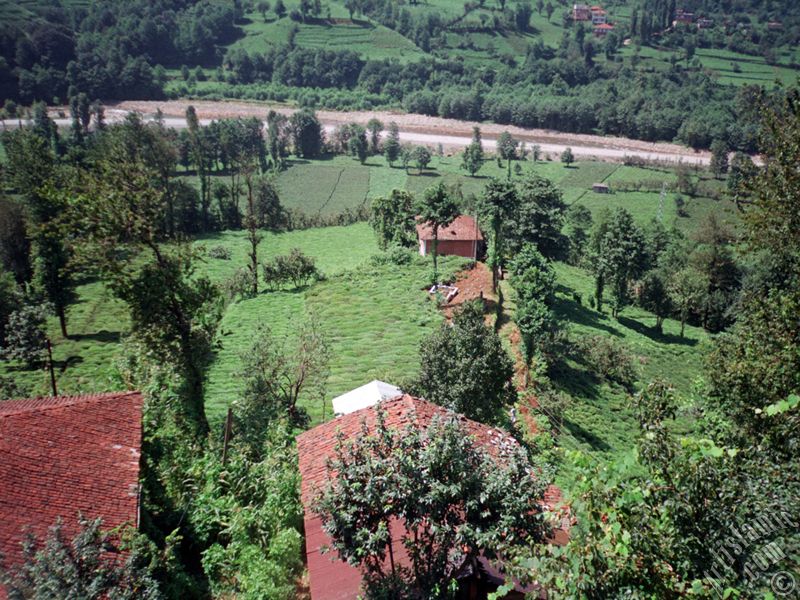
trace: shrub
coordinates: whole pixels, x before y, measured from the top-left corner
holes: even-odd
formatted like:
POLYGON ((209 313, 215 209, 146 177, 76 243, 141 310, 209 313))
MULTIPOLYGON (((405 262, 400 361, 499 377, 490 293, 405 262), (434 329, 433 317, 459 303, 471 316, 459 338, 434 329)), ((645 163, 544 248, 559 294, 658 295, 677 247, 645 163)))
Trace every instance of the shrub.
POLYGON ((48 315, 52 313, 52 306, 45 304, 39 305, 26 305, 11 313, 8 319, 4 346, 0 350, 0 355, 7 360, 18 360, 23 362, 30 368, 37 368, 44 364, 47 346, 46 321, 48 315))
POLYGON ((207 253, 210 258, 218 259, 223 260, 231 260, 231 253, 230 249, 222 245, 218 245, 213 247, 209 249, 207 253))
POLYGON ((299 287, 319 278, 320 274, 316 267, 313 258, 305 255, 300 249, 296 248, 291 250, 290 254, 277 256, 263 265, 263 276, 265 284, 271 290, 277 289, 289 283, 295 287, 299 287))
POLYGON ((413 257, 412 251, 404 247, 397 245, 392 245, 384 252, 374 255, 370 259, 371 266, 381 266, 391 264, 400 266, 410 264, 413 257))
POLYGON ((600 335, 582 337, 577 343, 576 347, 588 363, 590 370, 606 381, 619 384, 627 389, 631 388, 637 377, 633 357, 624 345, 612 338, 600 335))
POLYGON ((223 291, 226 297, 231 300, 242 299, 248 298, 252 296, 252 276, 248 270, 244 268, 239 268, 223 285, 223 291))

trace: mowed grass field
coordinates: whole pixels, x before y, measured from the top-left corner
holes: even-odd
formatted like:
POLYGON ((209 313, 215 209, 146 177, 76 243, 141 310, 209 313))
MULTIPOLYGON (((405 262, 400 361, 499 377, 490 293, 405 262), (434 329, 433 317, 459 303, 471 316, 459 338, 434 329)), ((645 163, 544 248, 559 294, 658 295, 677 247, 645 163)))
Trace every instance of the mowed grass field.
MULTIPOLYGON (((377 23, 362 17, 351 19, 349 13, 342 4, 332 2, 327 5, 330 9, 330 18, 327 13, 307 22, 296 22, 287 17, 279 18, 273 12, 267 13, 266 18, 256 11, 248 13, 240 24, 243 36, 228 47, 233 48, 240 48, 249 52, 265 52, 269 47, 286 43, 291 29, 297 27, 295 42, 298 46, 336 50, 351 50, 371 59, 388 58, 396 58, 402 61, 413 61, 426 55, 411 41, 400 34, 377 23)), ((284 2, 288 12, 299 8, 299 2, 284 2)))
MULTIPOLYGON (((429 167, 421 173, 413 166, 406 170, 399 166, 389 167, 382 156, 370 157, 364 165, 351 157, 339 156, 318 160, 293 161, 287 170, 278 175, 276 182, 282 205, 287 208, 298 209, 308 214, 334 215, 348 209, 357 209, 376 196, 386 196, 394 189, 405 189, 420 197, 427 188, 440 182, 460 187, 462 195, 469 201, 470 196, 479 197, 491 177, 507 178, 505 162, 500 167, 494 159, 486 161, 476 177, 469 177, 461 167, 461 155, 434 157, 429 167)), ((553 160, 519 161, 523 173, 518 176, 512 168, 512 178, 517 179, 531 173, 548 178, 561 188, 565 202, 570 205, 576 203, 586 205, 595 215, 604 208, 624 207, 632 213, 639 223, 643 224, 658 216, 661 203, 660 192, 620 192, 612 194, 600 194, 590 191, 593 183, 645 181, 675 183, 675 172, 667 169, 634 167, 602 162, 582 161, 565 168, 556 155, 549 157, 553 160)), ((716 212, 735 222, 735 212, 732 203, 699 196, 691 197, 683 195, 687 217, 678 217, 674 192, 665 194, 661 215, 666 226, 673 226, 690 233, 708 212, 716 212)))
MULTIPOLYGON (((220 324, 207 379, 205 400, 209 419, 217 425, 227 409, 242 393, 241 357, 247 351, 260 324, 291 345, 303 319, 315 318, 329 341, 331 352, 330 373, 325 390, 306 394, 300 399, 315 424, 331 417, 331 398, 376 378, 398 384, 417 374, 419 341, 441 324, 442 318, 424 290, 430 275, 430 261, 418 257, 408 266, 373 266, 369 258, 379 252, 372 229, 365 222, 345 227, 331 227, 281 233, 265 232, 259 251, 261 261, 298 247, 314 258, 324 278, 304 288, 260 292, 256 298, 230 302, 220 324)), ((559 289, 556 311, 573 340, 588 335, 614 336, 634 355, 641 385, 659 376, 673 383, 681 397, 690 398, 695 380, 702 375, 702 358, 710 343, 708 334, 690 326, 685 339, 678 338, 679 324, 668 319, 662 335, 653 333, 654 316, 640 309, 629 306, 617 321, 576 301, 574 293, 587 300, 594 289, 591 274, 579 268, 556 263, 559 289)), ((471 178, 460 172, 460 156, 435 157, 431 169, 420 175, 416 169, 388 168, 381 158, 370 158, 365 166, 347 157, 295 163, 278 178, 283 203, 306 209, 308 201, 319 211, 326 196, 358 203, 375 194, 385 194, 398 186, 418 192, 439 181, 460 184, 465 195, 481 193, 490 176, 505 177, 506 168, 488 160, 479 177, 471 178)), ((79 300, 69 311, 70 340, 61 338, 55 318, 49 322, 60 393, 98 392, 121 388, 117 366, 129 325, 125 306, 114 299, 101 283, 87 280, 78 287, 79 300)), ((627 391, 595 379, 586 365, 570 360, 558 366, 553 378, 573 399, 558 443, 564 447, 589 451, 600 457, 619 454, 632 446, 637 428, 627 391)), ((526 162, 523 169, 548 177, 562 186, 568 203, 583 203, 595 214, 608 207, 623 206, 643 225, 659 212, 659 193, 595 194, 588 189, 596 181, 674 178, 673 172, 582 161, 568 168, 556 161, 526 162)), ((194 242, 203 254, 196 271, 220 284, 246 265, 247 239, 242 231, 204 235, 194 242), (229 260, 211 258, 206 251, 220 245, 232 252, 229 260)), ((727 215, 726 203, 702 198, 687 199, 688 217, 678 217, 670 194, 663 208, 664 223, 692 231, 708 211, 727 215)), ((3 363, 0 373, 26 386, 30 394, 48 394, 48 374, 3 363)), ((442 260, 445 273, 454 273, 464 265, 464 259, 449 258, 442 260)), ((508 313, 513 315, 513 290, 505 289, 508 313)), ((691 420, 683 416, 678 427, 689 429, 691 420)))

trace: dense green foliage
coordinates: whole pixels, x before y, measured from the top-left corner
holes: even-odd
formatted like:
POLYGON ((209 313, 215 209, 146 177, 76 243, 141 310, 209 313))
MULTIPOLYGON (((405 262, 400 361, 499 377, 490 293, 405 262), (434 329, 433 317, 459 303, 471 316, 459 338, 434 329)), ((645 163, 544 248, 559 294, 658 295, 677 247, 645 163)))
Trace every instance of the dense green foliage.
POLYGON ((9 600, 34 600, 47 597, 79 598, 87 600, 159 600, 163 597, 154 578, 153 549, 147 539, 134 531, 124 530, 115 535, 102 531, 102 519, 90 521, 81 518, 79 532, 71 539, 66 538, 60 520, 53 524, 44 539, 28 538, 24 545, 25 563, 13 572, 0 568, 0 579, 9 600), (122 551, 126 552, 124 558, 118 555, 122 551))
MULTIPOLYGON (((754 90, 718 84, 694 55, 696 50, 725 49, 741 71, 756 54, 768 67, 779 64, 790 76, 798 66, 795 51, 800 33, 796 10, 782 10, 767 2, 737 3, 734 11, 722 1, 707 2, 697 7, 666 2, 638 7, 633 0, 611 7, 615 30, 603 39, 592 35, 592 29, 565 16, 551 19, 554 6, 548 2, 547 20, 527 2, 429 6, 416 3, 401 6, 388 0, 333 2, 325 7, 306 1, 289 10, 274 6, 274 17, 251 2, 187 1, 173 0, 152 6, 145 2, 128 2, 122 11, 105 0, 94 0, 86 6, 40 6, 29 20, 9 20, 0 31, 0 80, 3 97, 29 104, 35 100, 91 99, 160 98, 167 91, 179 95, 225 95, 338 108, 400 107, 424 114, 578 132, 598 132, 651 140, 678 140, 696 147, 708 147, 716 141, 738 150, 755 150, 757 119, 750 102, 754 90), (374 30, 410 52, 409 58, 388 58, 381 44, 372 40, 364 51, 341 44, 320 44, 319 37, 374 30), (705 30, 690 26, 670 27, 679 8, 709 17, 715 26, 705 30), (645 63, 653 54, 663 56, 657 68, 645 63), (247 38, 254 33, 264 41, 251 43, 247 38), (621 45, 626 36, 633 39, 628 48, 621 45), (602 48, 605 60, 596 58, 602 48)), ((714 66, 721 62, 712 52, 714 66)))
POLYGON ((469 564, 480 555, 492 560, 522 542, 541 542, 547 534, 548 524, 542 518, 539 502, 548 483, 548 467, 536 461, 532 464, 525 450, 512 439, 502 440, 494 456, 478 445, 455 416, 437 416, 424 428, 411 425, 398 429, 387 428, 385 411, 378 409, 374 427, 363 423, 361 434, 351 440, 339 439, 331 466, 338 476, 318 496, 315 511, 323 518, 323 527, 331 538, 331 548, 349 563, 360 568, 369 597, 411 597, 421 594, 433 598, 446 598, 455 582, 455 575, 462 565, 469 564), (394 557, 391 523, 400 518, 406 526, 399 539, 410 558, 407 567, 394 557), (538 474, 531 478, 532 468, 538 474))
POLYGON ((420 350, 420 373, 411 387, 414 393, 428 400, 483 423, 503 423, 506 419, 504 412, 517 398, 511 382, 514 371, 512 361, 503 347, 499 335, 484 323, 483 306, 478 300, 465 304, 454 314, 451 323, 443 323, 439 330, 422 342, 420 350))

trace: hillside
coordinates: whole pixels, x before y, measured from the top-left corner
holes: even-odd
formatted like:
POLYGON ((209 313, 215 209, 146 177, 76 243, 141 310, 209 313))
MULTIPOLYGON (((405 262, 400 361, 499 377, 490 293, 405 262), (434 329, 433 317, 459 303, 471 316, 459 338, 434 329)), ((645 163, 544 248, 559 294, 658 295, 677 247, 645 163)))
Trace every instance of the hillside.
POLYGON ((701 149, 720 139, 736 150, 755 151, 755 117, 751 109, 755 86, 772 92, 777 84, 793 84, 800 72, 800 28, 795 4, 781 9, 767 2, 739 2, 729 11, 719 2, 698 3, 691 19, 682 16, 695 8, 691 1, 676 9, 674 3, 611 2, 601 16, 609 30, 596 30, 597 24, 576 19, 567 5, 539 2, 464 3, 446 0, 398 5, 388 1, 238 2, 232 5, 206 0, 189 5, 173 0, 161 9, 132 1, 118 12, 105 0, 92 3, 65 3, 59 9, 34 2, 0 5, 3 22, 0 51, 5 60, 0 66, 1 100, 61 102, 82 92, 91 100, 171 98, 241 98, 343 109, 398 108, 416 113, 574 132, 608 134, 652 141, 678 141, 701 149), (163 20, 159 12, 169 5, 180 18, 163 20), (81 45, 81 36, 91 35, 99 42, 81 45), (75 19, 83 23, 79 32, 69 29, 75 19))

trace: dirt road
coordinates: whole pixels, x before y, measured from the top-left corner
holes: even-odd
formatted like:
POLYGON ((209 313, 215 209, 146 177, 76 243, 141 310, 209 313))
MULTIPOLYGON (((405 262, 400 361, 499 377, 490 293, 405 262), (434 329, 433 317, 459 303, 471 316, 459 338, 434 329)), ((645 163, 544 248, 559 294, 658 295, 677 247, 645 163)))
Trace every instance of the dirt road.
MULTIPOLYGON (((338 125, 353 122, 365 124, 372 118, 380 119, 385 125, 392 121, 398 124, 402 141, 433 146, 441 144, 448 150, 458 150, 470 143, 473 126, 480 126, 485 149, 495 149, 497 136, 505 130, 528 145, 539 144, 543 153, 552 154, 554 159, 569 146, 578 157, 620 162, 627 156, 637 156, 645 159, 707 165, 711 159, 709 153, 670 143, 653 143, 617 137, 608 137, 584 134, 570 134, 549 130, 533 129, 439 118, 421 115, 386 111, 363 111, 345 112, 318 110, 317 114, 327 131, 331 131, 338 125)), ((128 112, 135 111, 150 119, 159 108, 168 127, 185 128, 184 114, 189 105, 193 105, 202 124, 215 119, 240 116, 265 118, 270 108, 289 116, 295 109, 264 104, 232 101, 173 100, 169 101, 126 101, 108 105, 106 109, 107 119, 112 122, 119 120, 128 112)))

